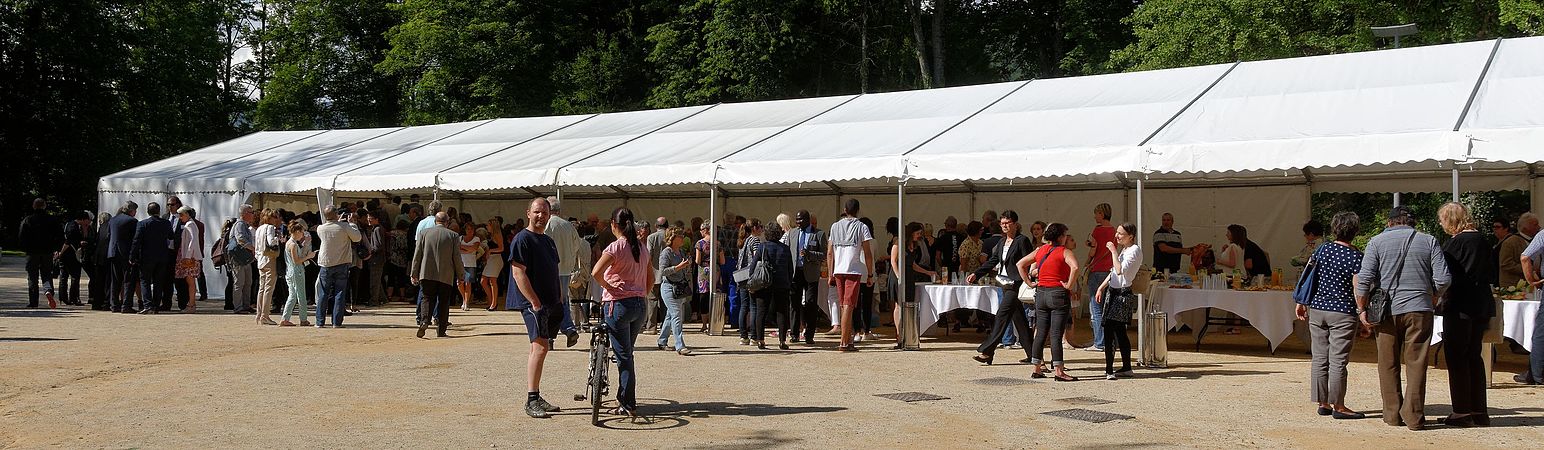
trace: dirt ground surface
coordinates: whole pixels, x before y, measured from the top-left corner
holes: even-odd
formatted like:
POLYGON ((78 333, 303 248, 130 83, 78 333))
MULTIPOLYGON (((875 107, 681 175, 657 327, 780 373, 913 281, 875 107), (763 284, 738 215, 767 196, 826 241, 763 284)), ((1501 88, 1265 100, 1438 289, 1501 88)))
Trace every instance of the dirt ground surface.
MULTIPOLYGON (((814 346, 796 345, 789 351, 758 351, 729 336, 687 335, 694 357, 653 350, 653 335, 639 337, 638 365, 641 421, 613 418, 592 427, 587 406, 572 399, 584 387, 586 343, 553 352, 548 359, 542 393, 565 411, 546 421, 527 418, 522 412, 528 344, 517 312, 453 311, 451 338, 415 339, 411 305, 369 309, 347 319, 345 329, 285 328, 255 325, 253 317, 227 314, 216 301, 200 305, 200 314, 121 315, 78 308, 25 309, 26 285, 21 258, 7 257, 0 268, 0 446, 92 448, 408 447, 465 448, 533 447, 652 448, 1069 448, 1150 447, 1525 448, 1544 440, 1542 389, 1513 383, 1510 376, 1524 367, 1527 358, 1502 349, 1489 399, 1494 425, 1489 428, 1455 429, 1434 425, 1419 433, 1382 423, 1371 342, 1356 343, 1348 405, 1369 413, 1368 420, 1343 421, 1317 416, 1308 398, 1307 354, 1295 335, 1273 357, 1252 329, 1239 336, 1210 335, 1197 353, 1187 332, 1169 334, 1170 368, 1140 371, 1134 380, 1104 381, 1102 352, 1068 351, 1070 373, 1084 380, 1073 384, 1030 380, 1019 350, 1001 350, 998 365, 982 366, 969 359, 981 335, 969 332, 924 339, 922 351, 892 351, 888 332, 851 355, 835 351, 835 336, 820 335, 814 346), (1124 415, 1132 419, 1093 423, 1041 414, 1075 407, 1124 415), (932 393, 948 399, 907 403, 874 396, 902 392, 932 393), (998 376, 1018 385, 996 386, 980 381, 998 376), (1096 405, 1077 405, 1079 396, 1112 401, 1096 405)), ((1427 390, 1428 425, 1450 412, 1446 370, 1431 370, 1427 390)))

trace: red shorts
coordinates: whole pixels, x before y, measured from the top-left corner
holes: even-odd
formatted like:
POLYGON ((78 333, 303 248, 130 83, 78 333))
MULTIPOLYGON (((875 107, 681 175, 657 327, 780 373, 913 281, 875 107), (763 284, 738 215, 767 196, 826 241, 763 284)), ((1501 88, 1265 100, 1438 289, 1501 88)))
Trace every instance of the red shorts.
POLYGON ((855 307, 858 305, 862 283, 862 276, 854 274, 835 274, 833 277, 839 305, 845 307, 855 307))

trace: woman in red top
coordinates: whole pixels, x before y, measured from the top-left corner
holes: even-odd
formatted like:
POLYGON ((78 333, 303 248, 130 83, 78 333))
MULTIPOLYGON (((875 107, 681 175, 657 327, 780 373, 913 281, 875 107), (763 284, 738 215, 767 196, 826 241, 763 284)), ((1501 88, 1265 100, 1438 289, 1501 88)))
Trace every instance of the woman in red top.
POLYGON ((1018 261, 1017 267, 1023 280, 1036 279, 1035 310, 1036 327, 1033 342, 1034 353, 1031 362, 1034 366, 1031 378, 1045 378, 1041 355, 1047 342, 1051 343, 1052 364, 1056 381, 1077 381, 1078 378, 1065 374, 1062 346, 1055 344, 1062 341, 1071 305, 1070 292, 1077 282, 1078 263, 1073 252, 1068 250, 1066 244, 1072 239, 1065 224, 1053 223, 1046 228, 1045 239, 1050 242, 1018 261))

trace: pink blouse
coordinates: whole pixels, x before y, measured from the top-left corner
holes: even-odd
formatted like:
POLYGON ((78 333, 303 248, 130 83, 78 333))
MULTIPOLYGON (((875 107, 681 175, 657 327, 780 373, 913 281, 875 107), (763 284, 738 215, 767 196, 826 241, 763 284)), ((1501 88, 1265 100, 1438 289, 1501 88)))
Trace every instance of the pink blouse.
POLYGON ((606 247, 601 254, 611 255, 611 263, 604 273, 604 278, 613 287, 604 291, 602 301, 615 301, 631 298, 644 297, 650 285, 647 279, 646 271, 650 263, 650 254, 646 243, 640 241, 639 257, 634 259, 631 248, 625 239, 619 239, 606 247))

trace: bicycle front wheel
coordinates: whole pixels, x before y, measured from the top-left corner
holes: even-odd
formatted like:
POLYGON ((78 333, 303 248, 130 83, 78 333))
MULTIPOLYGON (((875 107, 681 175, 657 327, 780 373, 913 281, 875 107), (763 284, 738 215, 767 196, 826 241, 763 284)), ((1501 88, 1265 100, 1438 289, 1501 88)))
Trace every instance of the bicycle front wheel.
POLYGON ((590 390, 589 395, 592 406, 592 425, 599 426, 600 422, 600 414, 603 407, 606 389, 609 360, 607 355, 608 347, 604 339, 597 339, 591 353, 592 378, 589 384, 590 390))

